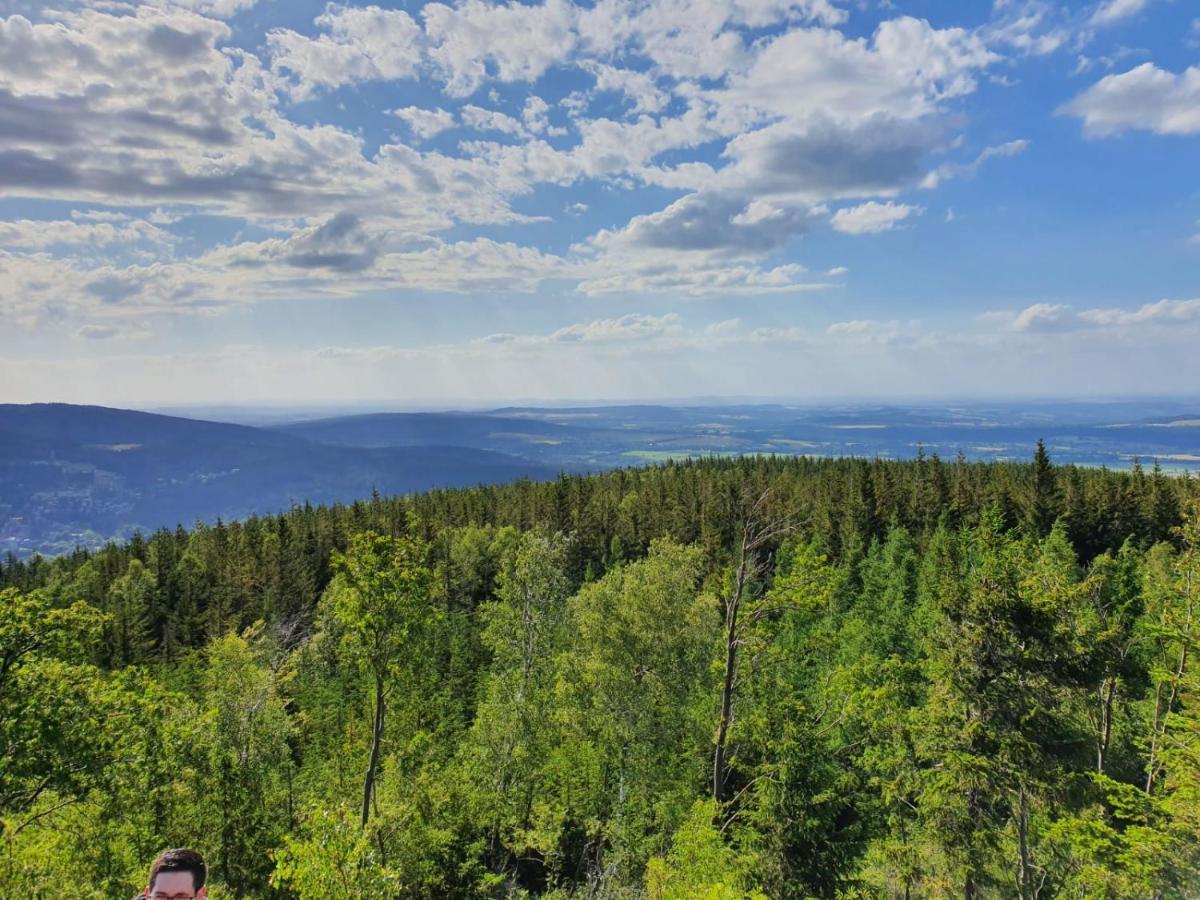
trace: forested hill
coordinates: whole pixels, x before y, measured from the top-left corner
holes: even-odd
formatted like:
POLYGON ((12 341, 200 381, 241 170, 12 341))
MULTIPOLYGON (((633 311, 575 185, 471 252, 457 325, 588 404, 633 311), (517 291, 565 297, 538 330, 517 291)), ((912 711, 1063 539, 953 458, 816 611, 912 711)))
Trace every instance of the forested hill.
POLYGON ((657 467, 369 500, 142 536, 102 550, 0 565, 0 826, 5 836, 0 895, 60 894, 81 878, 105 897, 134 893, 142 866, 163 846, 196 845, 211 859, 215 897, 1053 897, 1193 897, 1200 874, 1200 492, 1194 479, 1053 466, 1042 450, 1030 464, 783 458, 706 459, 657 467))
POLYGON ((109 538, 186 522, 239 518, 286 509, 291 503, 349 501, 377 489, 388 494, 525 477, 550 479, 560 468, 482 448, 438 445, 429 439, 420 447, 336 447, 268 429, 101 407, 62 404, 0 405, 0 548, 56 553, 82 546, 99 546, 109 538))

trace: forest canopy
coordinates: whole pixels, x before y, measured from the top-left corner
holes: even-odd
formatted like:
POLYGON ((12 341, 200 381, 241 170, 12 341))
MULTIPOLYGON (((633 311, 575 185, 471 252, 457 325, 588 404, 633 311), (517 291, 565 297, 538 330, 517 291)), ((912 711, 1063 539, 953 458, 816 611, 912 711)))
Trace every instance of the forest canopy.
POLYGON ((1137 467, 1130 473, 1053 466, 1042 447, 1031 464, 788 458, 710 459, 537 482, 430 492, 155 533, 97 551, 0 563, 0 887, 4 896, 128 896, 144 887, 145 866, 163 847, 193 845, 209 859, 213 897, 976 897, 1193 897, 1200 875, 1200 494, 1195 481, 1137 467))

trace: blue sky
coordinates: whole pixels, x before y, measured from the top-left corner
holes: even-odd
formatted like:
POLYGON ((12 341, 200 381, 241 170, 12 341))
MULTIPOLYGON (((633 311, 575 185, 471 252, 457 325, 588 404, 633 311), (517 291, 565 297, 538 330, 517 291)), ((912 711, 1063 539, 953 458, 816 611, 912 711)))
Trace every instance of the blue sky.
POLYGON ((708 396, 804 399, 1195 394, 1200 369, 1200 6, 1190 0, 693 0, 689 2, 321 4, 300 0, 182 0, 147 3, 0 1, 0 401, 60 400, 125 405, 202 403, 443 404, 708 396))

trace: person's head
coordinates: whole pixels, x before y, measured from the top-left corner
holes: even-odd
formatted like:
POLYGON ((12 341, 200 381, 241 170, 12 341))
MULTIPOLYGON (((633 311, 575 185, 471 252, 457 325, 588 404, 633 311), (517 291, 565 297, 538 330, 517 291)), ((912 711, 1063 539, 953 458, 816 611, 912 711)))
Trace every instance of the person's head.
POLYGON ((148 887, 144 895, 155 900, 203 900, 207 895, 205 886, 207 874, 206 864, 200 854, 190 849, 174 849, 163 852, 150 867, 148 887))

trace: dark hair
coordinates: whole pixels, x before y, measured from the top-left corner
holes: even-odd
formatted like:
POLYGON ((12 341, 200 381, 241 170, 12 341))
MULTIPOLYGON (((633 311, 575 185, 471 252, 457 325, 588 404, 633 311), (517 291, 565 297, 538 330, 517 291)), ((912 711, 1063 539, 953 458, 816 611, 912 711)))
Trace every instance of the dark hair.
POLYGON ((148 887, 153 890, 156 877, 161 872, 191 872, 193 880, 193 889, 198 890, 206 884, 207 868, 202 856, 194 850, 183 848, 166 850, 154 861, 150 869, 148 887))

